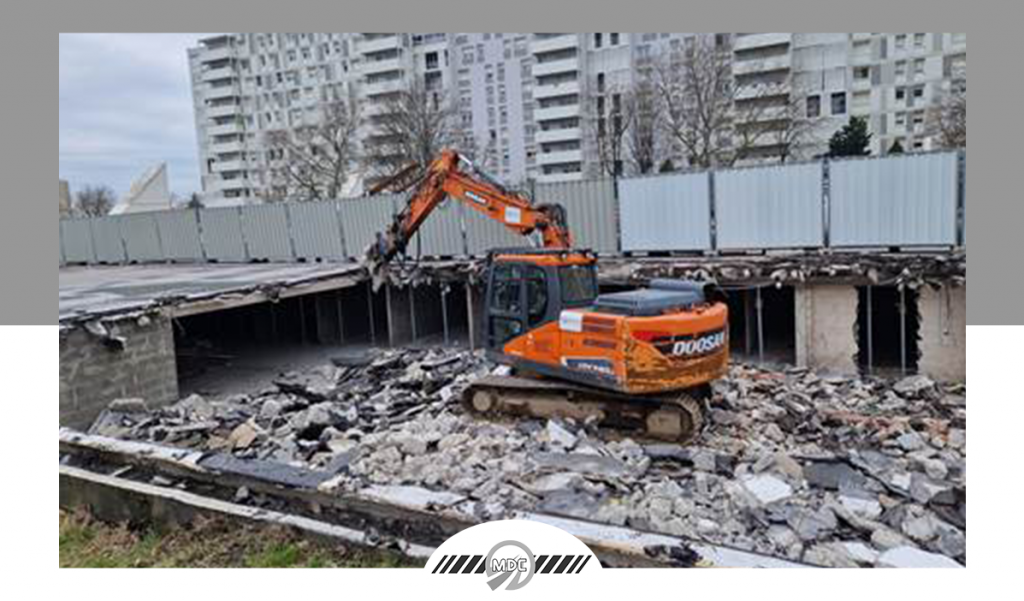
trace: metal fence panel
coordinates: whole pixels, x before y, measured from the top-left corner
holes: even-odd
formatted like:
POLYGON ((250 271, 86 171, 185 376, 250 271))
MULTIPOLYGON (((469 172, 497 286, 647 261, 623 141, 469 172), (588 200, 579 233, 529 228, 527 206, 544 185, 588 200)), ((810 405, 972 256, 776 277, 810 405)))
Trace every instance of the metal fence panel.
POLYGON ((505 227, 502 223, 488 217, 475 210, 467 209, 465 211, 467 245, 470 256, 479 257, 486 256, 491 250, 509 248, 523 248, 531 246, 532 242, 530 238, 520 235, 516 232, 505 227))
POLYGON ((412 240, 409 249, 409 253, 414 255, 418 253, 425 257, 457 257, 466 255, 466 247, 463 232, 463 218, 464 208, 460 202, 456 200, 449 199, 442 203, 426 221, 412 240))
POLYGON ((823 166, 819 163, 745 169, 715 173, 715 192, 718 250, 780 249, 820 247, 824 245, 823 205, 824 199, 823 166))
POLYGON ((59 251, 59 267, 65 266, 67 262, 65 252, 64 236, 63 227, 63 220, 59 218, 58 225, 59 251))
POLYGON ((362 257, 365 251, 376 238, 377 233, 383 231, 390 223, 393 216, 396 197, 391 195, 377 196, 339 201, 338 207, 345 239, 346 252, 349 258, 357 259, 362 257))
POLYGON ((153 214, 131 214, 118 217, 122 236, 124 241, 128 261, 141 263, 152 262, 160 262, 166 260, 164 254, 156 222, 153 214))
POLYGON ((125 263, 127 259, 118 217, 99 217, 91 220, 97 262, 111 264, 125 263))
POLYGON ((162 212, 153 214, 156 223, 163 249, 165 261, 204 261, 203 249, 196 212, 191 210, 187 211, 162 212))
POLYGON ((239 210, 235 208, 224 208, 220 209, 203 209, 200 213, 202 240, 206 253, 207 258, 212 261, 231 262, 240 262, 247 261, 248 257, 243 236, 239 210))
POLYGON ((250 259, 256 260, 279 261, 288 261, 294 258, 291 245, 286 205, 279 203, 262 205, 242 207, 241 212, 242 229, 250 259))
POLYGON ((960 172, 961 182, 960 182, 962 198, 962 224, 961 241, 962 247, 966 249, 967 245, 967 157, 965 150, 962 154, 962 163, 960 167, 960 172))
POLYGON ((952 246, 956 244, 957 158, 955 153, 942 153, 879 159, 867 159, 836 162, 831 165, 831 239, 834 247, 882 246, 952 246))
POLYGON ((68 219, 61 221, 62 239, 64 246, 65 259, 69 263, 78 264, 95 262, 96 258, 92 237, 91 223, 90 219, 68 219))
POLYGON ((310 202, 308 203, 293 203, 288 205, 291 235, 295 249, 296 257, 307 261, 324 260, 342 260, 346 258, 339 221, 337 203, 333 202, 310 202))
POLYGON ((611 254, 618 252, 619 248, 615 194, 615 185, 612 179, 537 185, 534 201, 539 204, 559 203, 566 208, 570 229, 574 235, 576 247, 590 249, 600 253, 611 254))
POLYGON ((709 181, 707 174, 688 174, 623 180, 619 184, 623 252, 680 251, 702 251, 711 249, 709 181))

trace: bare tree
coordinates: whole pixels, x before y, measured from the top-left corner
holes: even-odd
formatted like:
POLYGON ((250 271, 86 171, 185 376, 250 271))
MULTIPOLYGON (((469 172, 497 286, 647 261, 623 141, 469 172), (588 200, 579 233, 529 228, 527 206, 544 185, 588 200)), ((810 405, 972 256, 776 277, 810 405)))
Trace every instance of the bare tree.
POLYGON ((289 130, 277 130, 266 133, 266 146, 272 157, 271 176, 272 196, 304 201, 340 198, 346 183, 357 164, 358 145, 357 138, 359 124, 358 106, 353 103, 338 101, 324 105, 316 122, 295 127, 289 130))
POLYGON ((590 98, 586 122, 595 143, 598 157, 598 165, 602 174, 612 177, 619 177, 623 175, 627 148, 626 147, 627 134, 632 128, 634 120, 634 104, 630 99, 630 91, 622 86, 611 86, 590 98))
POLYGON ((716 44, 712 36, 697 36, 682 50, 659 58, 655 63, 656 85, 658 94, 665 108, 665 126, 669 135, 686 155, 691 166, 705 169, 734 162, 735 149, 732 142, 734 90, 730 51, 716 44))
POLYGON ((633 116, 632 127, 627 135, 626 143, 631 170, 636 174, 643 175, 654 173, 658 166, 661 155, 661 134, 664 130, 664 110, 658 96, 656 81, 651 67, 642 67, 637 74, 637 78, 627 97, 628 110, 633 116))
POLYGON ((113 190, 106 186, 86 186, 76 194, 76 203, 74 210, 76 213, 86 217, 99 217, 108 215, 115 203, 115 194, 113 190))
POLYGON ((411 164, 417 164, 422 171, 426 169, 439 152, 456 141, 455 111, 443 90, 427 86, 422 79, 415 79, 404 89, 383 100, 381 113, 372 118, 370 135, 365 148, 365 159, 369 171, 378 177, 392 176, 411 164))
POLYGON ((764 84, 740 89, 743 98, 737 98, 734 119, 734 150, 731 163, 753 158, 773 159, 783 164, 803 157, 804 152, 820 122, 820 118, 808 116, 803 93, 792 86, 790 79, 772 84, 764 84))
POLYGON ((930 113, 930 124, 929 128, 932 134, 937 136, 940 146, 945 149, 959 149, 967 147, 967 92, 966 79, 953 81, 950 88, 942 97, 938 105, 930 113))

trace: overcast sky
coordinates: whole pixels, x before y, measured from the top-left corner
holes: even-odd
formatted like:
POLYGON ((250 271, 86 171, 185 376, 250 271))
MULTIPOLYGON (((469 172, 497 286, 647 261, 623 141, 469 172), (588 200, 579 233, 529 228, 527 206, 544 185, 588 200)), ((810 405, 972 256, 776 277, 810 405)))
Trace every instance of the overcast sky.
POLYGON ((119 194, 126 192, 132 180, 154 163, 168 162, 171 191, 183 196, 199 191, 197 151, 187 56, 187 49, 206 34, 59 34, 59 177, 69 180, 73 191, 90 184, 111 186, 119 194))

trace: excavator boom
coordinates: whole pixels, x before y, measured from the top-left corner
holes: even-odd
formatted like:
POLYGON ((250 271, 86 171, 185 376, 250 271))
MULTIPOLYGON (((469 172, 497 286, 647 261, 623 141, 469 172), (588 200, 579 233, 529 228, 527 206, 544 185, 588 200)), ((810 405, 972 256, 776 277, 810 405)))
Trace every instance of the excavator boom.
POLYGON ((446 150, 431 164, 404 210, 397 215, 386 231, 378 235, 377 241, 367 252, 367 263, 374 274, 395 257, 405 251, 411 239, 438 206, 447 198, 456 199, 472 209, 500 222, 508 228, 524 236, 539 234, 541 246, 547 249, 570 249, 574 242, 567 226, 564 209, 556 205, 534 206, 529 200, 508 191, 490 177, 476 169, 471 162, 454 151, 446 150))

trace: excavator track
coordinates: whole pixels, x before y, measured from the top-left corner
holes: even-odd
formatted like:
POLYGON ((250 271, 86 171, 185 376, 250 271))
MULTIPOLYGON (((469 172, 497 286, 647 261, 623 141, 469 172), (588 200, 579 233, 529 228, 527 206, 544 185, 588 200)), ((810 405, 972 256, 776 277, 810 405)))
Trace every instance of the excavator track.
POLYGON ((466 410, 473 415, 486 419, 504 416, 548 419, 555 418, 570 418, 582 423, 595 419, 597 425, 633 436, 683 444, 689 443, 699 435, 704 426, 706 389, 699 389, 662 395, 637 397, 561 382, 518 376, 487 376, 476 381, 464 392, 463 403, 466 410))

